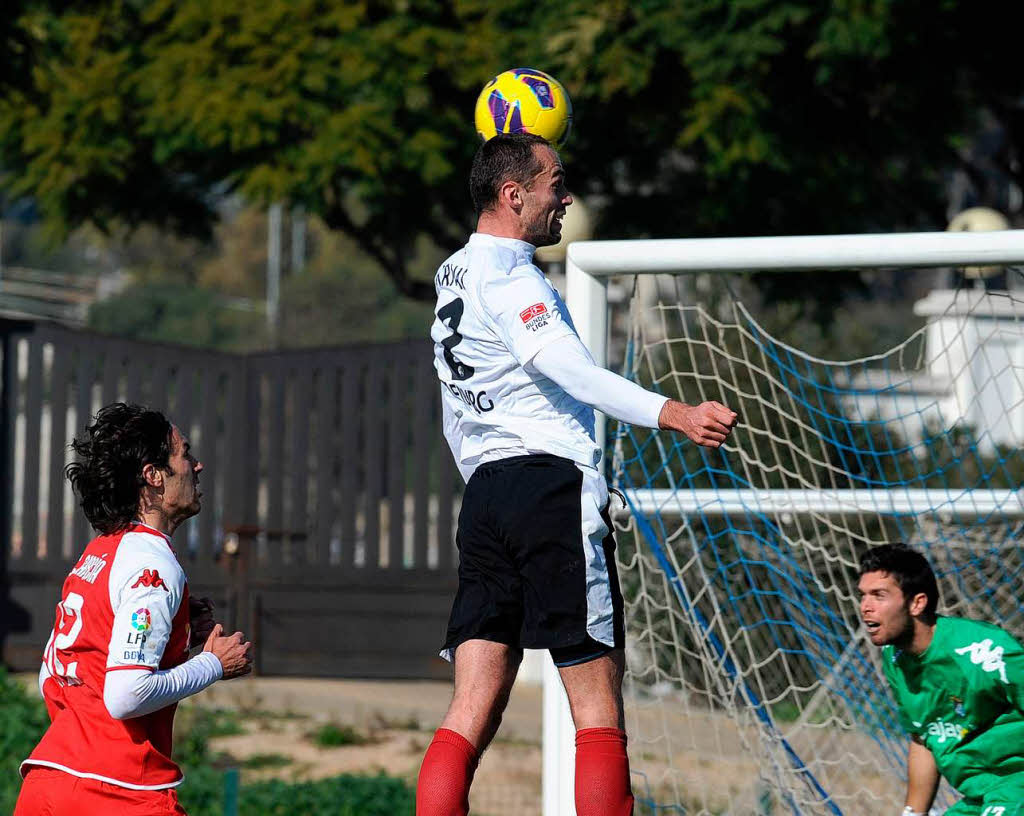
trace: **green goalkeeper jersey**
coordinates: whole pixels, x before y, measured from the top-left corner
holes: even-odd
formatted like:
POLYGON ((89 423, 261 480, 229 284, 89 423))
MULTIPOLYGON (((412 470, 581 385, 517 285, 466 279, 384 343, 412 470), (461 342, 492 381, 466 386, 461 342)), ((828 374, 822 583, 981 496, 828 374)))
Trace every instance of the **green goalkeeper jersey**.
POLYGON ((921 740, 934 756, 940 773, 967 798, 978 798, 1013 774, 1024 774, 1024 648, 998 626, 968 619, 939 616, 930 646, 921 654, 916 656, 887 645, 883 649, 883 670, 895 698, 904 730, 921 740))

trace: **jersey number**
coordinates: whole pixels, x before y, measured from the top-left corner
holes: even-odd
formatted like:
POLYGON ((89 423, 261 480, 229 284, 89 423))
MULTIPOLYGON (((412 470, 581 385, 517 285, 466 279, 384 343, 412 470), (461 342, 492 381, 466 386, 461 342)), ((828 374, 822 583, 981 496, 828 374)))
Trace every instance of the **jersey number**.
POLYGON ((443 356, 451 371, 453 379, 457 381, 466 380, 474 374, 474 368, 457 359, 451 350, 465 338, 457 331, 464 313, 464 303, 461 298, 457 298, 438 310, 437 314, 442 323, 446 323, 452 334, 440 341, 444 349, 443 356))
POLYGON ((44 652, 44 659, 50 675, 65 683, 77 684, 81 682, 77 675, 77 661, 69 663, 65 666, 58 656, 58 651, 69 650, 81 632, 83 625, 83 612, 84 596, 70 591, 57 607, 58 617, 44 652))

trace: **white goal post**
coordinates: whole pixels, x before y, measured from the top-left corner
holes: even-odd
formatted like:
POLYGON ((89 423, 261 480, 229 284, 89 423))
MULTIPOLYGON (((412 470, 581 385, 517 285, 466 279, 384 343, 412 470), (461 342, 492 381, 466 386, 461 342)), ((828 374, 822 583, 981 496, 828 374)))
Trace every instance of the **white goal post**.
MULTIPOLYGON (((607 281, 609 277, 639 273, 706 273, 902 267, 957 267, 971 265, 1024 265, 1024 229, 995 232, 959 232, 697 239, 598 241, 575 242, 568 247, 566 261, 566 301, 578 333, 599 365, 607 365, 608 331, 607 281)), ((640 512, 685 513, 688 505, 710 514, 741 511, 747 502, 801 512, 813 507, 814 512, 841 514, 868 503, 875 513, 914 512, 914 507, 935 507, 936 493, 960 515, 986 515, 996 510, 1010 517, 1024 517, 1023 492, 1011 490, 972 491, 969 495, 951 495, 946 491, 908 490, 880 497, 871 490, 771 490, 691 491, 681 499, 669 490, 639 491, 633 504, 640 512)), ((543 816, 570 816, 574 814, 574 731, 562 685, 550 659, 544 661, 543 743, 543 816)), ((605 439, 604 418, 598 413, 597 440, 603 447, 605 439)))

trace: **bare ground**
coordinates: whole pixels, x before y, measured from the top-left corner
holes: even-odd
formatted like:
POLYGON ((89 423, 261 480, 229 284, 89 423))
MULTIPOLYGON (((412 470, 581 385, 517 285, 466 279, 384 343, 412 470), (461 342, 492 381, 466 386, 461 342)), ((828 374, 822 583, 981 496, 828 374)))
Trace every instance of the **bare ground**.
MULTIPOLYGON (((292 781, 318 779, 344 773, 389 773, 414 783, 422 756, 447 707, 452 689, 449 683, 285 678, 247 678, 217 685, 183 704, 183 712, 193 706, 233 710, 244 733, 214 738, 212 748, 229 754, 242 767, 243 781, 274 777, 292 781), (316 735, 330 726, 345 744, 323 745, 316 735)), ((642 796, 645 789, 661 800, 684 802, 692 814, 751 814, 763 811, 757 800, 762 788, 757 734, 738 727, 723 714, 684 712, 685 706, 641 705, 629 709, 631 766, 644 774, 634 776, 634 791, 642 796)), ((515 686, 499 735, 485 754, 475 778, 471 796, 472 816, 541 816, 541 688, 528 685, 515 686)), ((823 728, 819 744, 795 744, 800 754, 826 761, 819 769, 828 790, 860 790, 859 801, 844 801, 844 812, 858 816, 873 816, 898 796, 898 779, 878 772, 876 749, 855 734, 838 734, 823 728)), ((26 685, 34 684, 34 677, 24 677, 26 685)))
MULTIPOLYGON (((215 685, 195 699, 195 705, 236 710, 245 733, 213 739, 214 750, 227 752, 243 765, 243 779, 276 777, 291 780, 317 779, 344 773, 386 773, 404 778, 414 784, 422 756, 447 707, 451 693, 450 683, 279 678, 249 678, 215 685), (326 747, 319 744, 315 734, 328 725, 349 729, 367 742, 326 747)), ((498 737, 485 754, 473 782, 471 811, 480 816, 539 816, 541 809, 541 688, 516 685, 498 737)))

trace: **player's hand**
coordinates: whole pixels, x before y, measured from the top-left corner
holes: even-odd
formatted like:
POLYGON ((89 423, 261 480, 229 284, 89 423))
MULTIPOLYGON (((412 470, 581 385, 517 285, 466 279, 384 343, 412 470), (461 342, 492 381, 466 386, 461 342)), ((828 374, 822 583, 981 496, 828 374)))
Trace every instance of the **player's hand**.
POLYGON ((208 597, 194 598, 190 596, 189 601, 190 628, 191 632, 189 648, 193 648, 206 642, 215 625, 213 614, 213 603, 208 597))
POLYGON ((252 671, 251 642, 245 641, 242 632, 237 632, 228 636, 224 636, 222 624, 216 624, 206 640, 204 651, 211 652, 216 656, 223 666, 223 679, 230 679, 248 674, 252 671))
POLYGON ((671 430, 683 433, 692 441, 699 445, 714 448, 718 448, 730 434, 737 421, 737 414, 717 401, 708 401, 696 406, 692 406, 670 399, 664 404, 659 417, 659 428, 666 430, 671 430))

